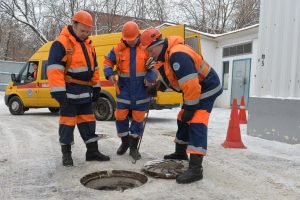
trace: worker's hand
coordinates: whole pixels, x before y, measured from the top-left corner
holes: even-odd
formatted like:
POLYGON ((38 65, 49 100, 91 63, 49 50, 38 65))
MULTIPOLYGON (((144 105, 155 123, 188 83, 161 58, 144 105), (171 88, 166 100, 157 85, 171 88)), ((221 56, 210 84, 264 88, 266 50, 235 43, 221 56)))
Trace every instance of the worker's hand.
POLYGON ((145 65, 147 70, 151 70, 153 67, 154 69, 154 67, 156 63, 156 62, 153 57, 149 57, 149 59, 147 60, 145 65))
POLYGON ((151 97, 156 97, 157 95, 156 83, 155 85, 147 86, 147 94, 151 97))
POLYGON ((185 123, 189 121, 193 118, 195 111, 196 110, 188 110, 184 109, 184 110, 181 117, 182 122, 186 122, 185 123))
POLYGON ((56 102, 57 100, 60 105, 62 107, 67 105, 67 97, 65 93, 64 95, 57 97, 56 98, 55 96, 56 102))
POLYGON ((92 102, 96 102, 100 96, 100 94, 101 88, 99 87, 95 87, 97 88, 93 88, 93 91, 92 102))
POLYGON ((116 82, 116 80, 115 75, 111 75, 110 77, 109 75, 109 79, 114 85, 116 82))
POLYGON ((156 82, 158 77, 156 73, 154 72, 156 71, 150 70, 148 71, 147 72, 145 76, 144 83, 146 87, 156 85, 156 82))

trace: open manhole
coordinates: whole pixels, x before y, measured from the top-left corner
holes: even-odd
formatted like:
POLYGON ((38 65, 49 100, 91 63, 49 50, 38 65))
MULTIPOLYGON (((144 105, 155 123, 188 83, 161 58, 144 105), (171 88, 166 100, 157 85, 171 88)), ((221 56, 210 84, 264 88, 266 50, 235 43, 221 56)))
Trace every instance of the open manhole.
POLYGON ((142 169, 143 172, 148 175, 156 178, 171 179, 175 179, 178 175, 183 173, 184 172, 188 169, 188 162, 184 160, 172 160, 174 159, 163 160, 159 159, 161 160, 155 160, 145 163, 142 169))
POLYGON ((92 173, 87 175, 82 178, 81 178, 80 182, 86 187, 93 189, 100 190, 110 190, 123 191, 127 189, 130 189, 138 187, 146 183, 148 179, 145 175, 138 173, 130 171, 116 170, 112 170, 110 171, 101 171, 92 173))

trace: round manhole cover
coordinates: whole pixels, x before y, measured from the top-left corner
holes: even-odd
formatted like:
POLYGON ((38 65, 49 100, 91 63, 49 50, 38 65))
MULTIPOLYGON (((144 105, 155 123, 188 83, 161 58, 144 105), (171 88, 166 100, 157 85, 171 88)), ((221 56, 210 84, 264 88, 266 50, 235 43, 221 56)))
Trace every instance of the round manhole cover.
POLYGON ((184 160, 175 160, 170 159, 166 160, 156 160, 150 161, 144 164, 142 171, 148 175, 151 176, 158 178, 170 179, 174 179, 180 174, 181 174, 188 169, 188 162, 184 160))
POLYGON ((113 170, 111 171, 101 171, 92 173, 85 176, 80 180, 81 184, 82 184, 86 187, 93 189, 100 190, 111 190, 124 191, 124 190, 133 188, 138 187, 146 183, 148 179, 145 175, 138 173, 130 171, 117 170, 113 170))

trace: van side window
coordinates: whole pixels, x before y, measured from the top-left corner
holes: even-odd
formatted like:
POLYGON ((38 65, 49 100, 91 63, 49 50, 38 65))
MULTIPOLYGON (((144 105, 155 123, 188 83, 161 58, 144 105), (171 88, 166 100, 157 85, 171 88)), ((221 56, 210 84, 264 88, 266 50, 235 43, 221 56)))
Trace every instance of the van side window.
POLYGON ((48 61, 46 60, 42 62, 42 67, 41 80, 47 80, 48 79, 47 75, 47 71, 48 61))
POLYGON ((39 62, 37 61, 30 61, 30 62, 25 64, 23 68, 21 70, 17 78, 19 84, 24 84, 32 82, 36 80, 37 76, 37 70, 39 62))
POLYGON ((29 81, 33 81, 36 80, 38 71, 38 67, 39 63, 38 61, 33 61, 29 63, 28 74, 27 73, 27 78, 29 81))

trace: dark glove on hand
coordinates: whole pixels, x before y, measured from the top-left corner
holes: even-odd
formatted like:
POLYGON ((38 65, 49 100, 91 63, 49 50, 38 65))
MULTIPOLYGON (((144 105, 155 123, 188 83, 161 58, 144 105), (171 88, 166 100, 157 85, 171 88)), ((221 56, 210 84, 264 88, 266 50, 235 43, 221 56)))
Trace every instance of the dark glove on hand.
POLYGON ((67 104, 67 98, 65 94, 64 96, 60 97, 57 97, 55 98, 57 102, 58 100, 58 102, 60 105, 61 106, 66 106, 67 104))
POLYGON ((93 88, 93 95, 92 100, 93 102, 97 101, 100 96, 100 94, 101 88, 97 87, 98 88, 93 88))
POLYGON ((185 123, 189 121, 193 118, 195 111, 193 110, 188 110, 184 109, 184 111, 181 117, 182 122, 186 122, 185 123))
POLYGON ((153 86, 148 86, 147 89, 147 94, 151 97, 156 97, 157 96, 157 92, 156 85, 151 85, 153 86))

